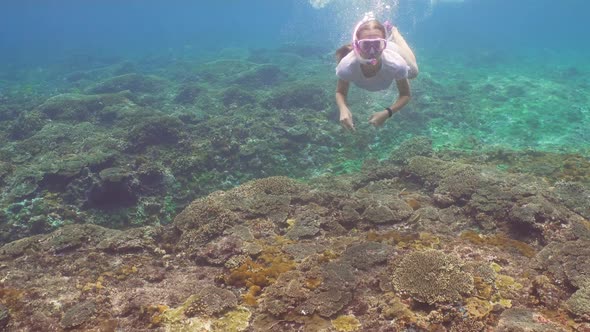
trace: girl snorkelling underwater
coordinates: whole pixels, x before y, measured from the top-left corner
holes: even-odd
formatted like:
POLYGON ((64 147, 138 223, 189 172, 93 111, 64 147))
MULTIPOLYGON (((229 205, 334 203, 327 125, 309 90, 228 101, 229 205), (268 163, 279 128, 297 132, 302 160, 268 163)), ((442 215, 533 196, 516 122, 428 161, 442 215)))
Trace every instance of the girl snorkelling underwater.
POLYGON ((393 104, 381 111, 376 112, 370 117, 369 122, 376 127, 382 126, 384 122, 396 112, 403 108, 409 101, 411 97, 409 79, 415 78, 418 74, 418 68, 414 54, 396 28, 382 23, 375 19, 372 13, 367 13, 364 18, 355 27, 352 38, 352 44, 343 46, 336 51, 336 57, 338 61, 336 72, 338 79, 336 94, 336 102, 340 112, 340 122, 343 127, 350 130, 354 130, 354 125, 351 113, 346 103, 350 82, 361 88, 370 91, 378 91, 388 89, 394 80, 400 95, 393 104))

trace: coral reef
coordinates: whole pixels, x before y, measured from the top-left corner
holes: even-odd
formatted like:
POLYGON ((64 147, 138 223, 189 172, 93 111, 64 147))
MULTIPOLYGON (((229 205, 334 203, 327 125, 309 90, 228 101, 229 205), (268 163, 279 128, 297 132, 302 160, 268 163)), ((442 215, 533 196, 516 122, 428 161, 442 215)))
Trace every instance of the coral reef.
MULTIPOLYGON (((25 238, 0 247, 0 261, 4 267, 0 301, 9 311, 6 326, 13 329, 34 328, 44 324, 74 330, 97 326, 145 330, 169 330, 200 329, 211 331, 296 330, 332 329, 336 331, 377 330, 392 326, 398 329, 445 329, 453 331, 481 331, 491 327, 506 331, 527 326, 566 331, 572 327, 583 327, 588 318, 584 252, 587 240, 572 236, 572 229, 586 230, 586 224, 558 202, 542 181, 530 183, 541 191, 561 218, 543 219, 541 223, 548 229, 544 234, 553 241, 538 252, 539 243, 529 238, 516 239, 498 231, 503 228, 502 220, 484 234, 466 230, 458 237, 438 225, 468 218, 474 209, 462 201, 450 200, 451 207, 439 207, 436 184, 444 181, 446 188, 456 188, 446 176, 467 168, 475 178, 485 168, 430 158, 424 162, 435 166, 428 174, 401 170, 376 173, 371 165, 355 175, 329 175, 313 183, 304 183, 285 177, 269 177, 248 182, 227 191, 218 191, 192 202, 167 225, 115 230, 93 225, 66 225, 49 234, 25 238), (391 211, 406 211, 394 222, 380 222, 381 218, 369 218, 366 212, 378 203, 388 206, 391 211), (411 197, 421 201, 415 210, 406 202, 411 197), (423 179, 428 177, 434 186, 419 187, 423 179)), ((101 177, 115 183, 129 179, 129 170, 105 168, 101 177)), ((519 176, 505 173, 503 178, 490 183, 480 179, 481 186, 507 186, 519 176)), ((513 202, 529 199, 515 194, 514 198, 502 197, 513 202)), ((473 196, 484 188, 470 188, 473 196)), ((493 217, 497 211, 485 210, 493 217)))
POLYGON ((590 326, 589 308, 590 176, 588 123, 587 76, 583 67, 562 65, 542 71, 512 65, 496 53, 452 61, 426 54, 420 79, 412 81, 412 102, 377 131, 363 120, 392 101, 391 93, 367 95, 352 89, 349 105, 355 117, 356 133, 342 132, 333 100, 333 62, 326 47, 291 43, 278 49, 225 49, 216 55, 154 55, 136 59, 106 58, 92 54, 71 55, 62 65, 47 64, 28 70, 3 63, 0 76, 0 330, 19 331, 73 330, 132 331, 586 331, 590 326), (480 67, 499 67, 483 76, 480 67))
POLYGON ((136 93, 156 92, 166 84, 163 79, 158 77, 133 73, 121 75, 110 78, 90 88, 87 92, 94 94, 102 94, 115 93, 127 90, 136 93))
POLYGON ((461 269, 462 263, 458 258, 436 250, 429 250, 422 252, 413 252, 404 257, 395 271, 393 277, 393 283, 395 287, 399 292, 408 294, 417 301, 429 304, 442 303, 454 303, 462 300, 464 295, 470 294, 474 290, 473 277, 461 269))

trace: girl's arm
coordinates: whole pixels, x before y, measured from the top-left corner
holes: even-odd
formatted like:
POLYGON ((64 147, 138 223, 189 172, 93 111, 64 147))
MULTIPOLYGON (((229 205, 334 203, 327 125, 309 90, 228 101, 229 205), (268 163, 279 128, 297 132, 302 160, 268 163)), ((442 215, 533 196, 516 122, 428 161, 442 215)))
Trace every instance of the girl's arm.
POLYGON ((339 109, 340 117, 340 122, 343 127, 350 130, 354 130, 354 124, 352 118, 352 114, 348 108, 346 100, 349 89, 350 82, 339 79, 337 85, 336 94, 335 96, 337 105, 339 109))
MULTIPOLYGON (((410 84, 408 79, 396 80, 397 88, 399 92, 398 98, 395 101, 389 108, 395 113, 402 109, 410 100, 411 98, 410 84)), ((369 119, 369 123, 377 127, 382 126, 385 121, 389 118, 389 113, 387 109, 382 111, 374 113, 369 119)))

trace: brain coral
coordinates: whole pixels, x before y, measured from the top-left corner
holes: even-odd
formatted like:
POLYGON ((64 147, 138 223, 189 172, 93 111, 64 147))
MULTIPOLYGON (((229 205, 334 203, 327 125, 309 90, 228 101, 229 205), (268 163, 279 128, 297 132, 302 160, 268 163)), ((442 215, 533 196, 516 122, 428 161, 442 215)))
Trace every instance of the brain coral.
POLYGON ((417 301, 430 304, 457 302, 461 300, 463 294, 469 294, 474 288, 474 281, 472 276, 462 270, 462 264, 458 257, 449 255, 437 250, 428 250, 426 251, 414 252, 409 254, 404 257, 394 272, 393 279, 393 284, 397 291, 408 294, 417 301))

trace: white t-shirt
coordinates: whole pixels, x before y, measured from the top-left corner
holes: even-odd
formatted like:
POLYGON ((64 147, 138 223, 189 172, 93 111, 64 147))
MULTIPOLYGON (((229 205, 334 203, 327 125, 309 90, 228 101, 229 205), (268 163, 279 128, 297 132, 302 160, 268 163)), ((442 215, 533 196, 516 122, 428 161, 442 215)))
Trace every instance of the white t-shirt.
POLYGON ((357 55, 352 51, 342 59, 336 68, 336 74, 340 79, 354 83, 358 87, 371 91, 378 91, 387 89, 394 80, 399 80, 407 78, 410 68, 398 52, 398 46, 392 41, 388 41, 386 49, 383 52, 381 58, 382 62, 382 66, 375 76, 369 77, 365 77, 360 66, 361 62, 357 59, 357 55))

